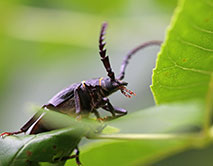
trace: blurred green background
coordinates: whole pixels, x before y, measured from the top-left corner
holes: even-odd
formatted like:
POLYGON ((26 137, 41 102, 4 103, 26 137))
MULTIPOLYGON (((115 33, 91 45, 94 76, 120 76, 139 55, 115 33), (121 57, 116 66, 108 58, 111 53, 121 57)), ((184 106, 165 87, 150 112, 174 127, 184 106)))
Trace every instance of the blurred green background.
MULTIPOLYGON (((146 41, 151 40, 164 40, 166 29, 169 23, 174 9, 176 5, 176 0, 104 0, 100 1, 96 0, 26 0, 0 1, 0 105, 0 132, 7 131, 16 131, 28 120, 33 113, 30 110, 32 105, 36 105, 41 106, 47 103, 50 98, 63 88, 73 83, 88 79, 107 75, 100 60, 98 52, 98 39, 101 23, 106 20, 109 24, 106 37, 108 54, 114 71, 118 74, 122 60, 129 50, 146 41)), ((119 91, 110 97, 112 104, 127 109, 129 113, 154 105, 154 101, 149 86, 151 82, 152 69, 154 68, 156 56, 160 47, 152 47, 144 50, 137 54, 131 61, 128 67, 125 80, 129 83, 128 88, 136 92, 137 96, 130 99, 125 98, 119 91)))

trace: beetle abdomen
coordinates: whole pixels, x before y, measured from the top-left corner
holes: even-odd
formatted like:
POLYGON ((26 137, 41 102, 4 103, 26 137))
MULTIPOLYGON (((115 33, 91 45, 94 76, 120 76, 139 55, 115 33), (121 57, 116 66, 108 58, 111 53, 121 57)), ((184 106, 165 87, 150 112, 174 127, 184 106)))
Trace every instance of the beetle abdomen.
POLYGON ((48 103, 51 104, 56 107, 62 103, 65 102, 71 98, 75 97, 74 96, 74 90, 78 85, 79 87, 79 83, 76 83, 69 86, 70 87, 63 89, 65 90, 60 91, 60 92, 50 99, 48 103))
POLYGON ((64 102, 58 105, 56 108, 59 112, 73 116, 75 115, 75 109, 76 111, 75 106, 75 101, 73 96, 72 98, 71 98, 64 102))

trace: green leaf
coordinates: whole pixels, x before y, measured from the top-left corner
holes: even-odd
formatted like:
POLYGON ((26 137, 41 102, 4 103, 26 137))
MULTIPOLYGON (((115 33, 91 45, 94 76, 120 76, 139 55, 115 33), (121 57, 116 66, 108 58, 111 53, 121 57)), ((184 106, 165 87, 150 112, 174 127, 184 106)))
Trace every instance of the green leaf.
MULTIPOLYGON (((159 54, 156 67, 154 71, 153 78, 153 85, 151 86, 155 99, 156 103, 160 104, 163 103, 192 99, 193 98, 200 98, 205 100, 208 94, 213 94, 213 89, 210 88, 213 83, 213 24, 212 20, 213 16, 213 5, 211 0, 185 0, 187 1, 181 0, 179 5, 177 9, 176 8, 176 13, 173 17, 172 22, 169 28, 166 40, 159 54)), ((211 98, 211 103, 213 100, 213 98, 211 98)))
MULTIPOLYGON (((194 146, 199 146, 200 142, 200 136, 195 134, 195 135, 189 133, 194 131, 198 131, 202 124, 203 120, 204 112, 203 113, 204 105, 201 103, 203 102, 195 101, 184 103, 177 103, 165 105, 161 105, 131 114, 129 117, 125 117, 115 121, 114 121, 109 124, 116 127, 120 127, 122 133, 108 135, 104 135, 98 136, 99 140, 101 138, 115 139, 111 141, 107 141, 97 142, 89 144, 82 148, 81 155, 81 160, 85 165, 89 166, 100 165, 104 166, 111 165, 121 165, 123 166, 136 165, 137 163, 144 164, 150 163, 182 150, 187 147, 194 146), (127 131, 131 131, 131 128, 133 133, 127 134, 127 131), (188 133, 183 134, 181 136, 180 132, 184 132, 188 132, 188 133), (132 134, 140 131, 140 134, 132 134), (160 134, 158 133, 169 133, 167 134, 160 134), (125 130, 126 126, 129 129, 125 130)), ((68 166, 74 165, 74 161, 69 160, 66 164, 68 166)))
POLYGON ((212 144, 208 146, 206 146, 203 148, 196 148, 189 149, 182 153, 178 153, 173 156, 172 155, 169 159, 163 160, 161 161, 156 164, 157 163, 155 163, 150 166, 172 166, 205 166, 212 166, 213 160, 212 156, 213 152, 213 146, 212 144))
MULTIPOLYGON (((157 104, 188 100, 195 98, 199 98, 205 102, 205 109, 203 110, 205 114, 204 119, 204 137, 211 138, 212 140, 211 124, 212 126, 213 97, 213 42, 213 22, 209 20, 213 17, 213 4, 211 0, 182 0, 176 10, 176 13, 169 28, 167 38, 159 54, 156 67, 153 76, 153 84, 151 87, 157 104)), ((161 162, 157 162, 159 166, 162 165, 171 165, 168 163, 177 163, 172 165, 202 165, 198 160, 194 160, 194 158, 198 159, 194 152, 187 156, 185 152, 177 154, 182 157, 181 161, 188 161, 183 164, 185 162, 178 162, 173 157, 166 159, 161 162), (190 162, 190 158, 197 162, 190 162)), ((206 158, 205 166, 210 160, 206 158)), ((205 156, 209 156, 208 151, 206 151, 205 156)), ((206 139, 206 145, 208 142, 209 139, 206 139)), ((205 157, 203 155, 200 159, 205 157)), ((204 147, 207 149, 210 147, 204 147)), ((186 149, 184 150, 193 151, 186 149)))
POLYGON ((97 132, 100 132, 104 128, 103 133, 109 134, 119 131, 114 127, 109 126, 105 127, 105 125, 99 123, 95 120, 91 119, 78 121, 74 118, 64 114, 53 111, 48 110, 42 110, 38 110, 45 114, 42 120, 45 121, 44 125, 50 125, 54 128, 62 128, 64 129, 56 130, 35 135, 19 136, 7 136, 3 138, 0 138, 0 166, 4 166, 11 165, 9 166, 37 164, 40 162, 52 162, 58 165, 64 165, 65 161, 60 161, 61 158, 70 156, 73 151, 79 143, 83 136, 95 136, 97 132))
POLYGON ((35 135, 19 136, 8 136, 3 139, 0 139, 0 146, 1 150, 0 153, 0 165, 4 166, 11 165, 9 166, 26 165, 35 164, 39 162, 54 162, 57 158, 61 158, 67 156, 69 156, 78 144, 85 133, 79 128, 68 128, 66 129, 58 130, 35 135))

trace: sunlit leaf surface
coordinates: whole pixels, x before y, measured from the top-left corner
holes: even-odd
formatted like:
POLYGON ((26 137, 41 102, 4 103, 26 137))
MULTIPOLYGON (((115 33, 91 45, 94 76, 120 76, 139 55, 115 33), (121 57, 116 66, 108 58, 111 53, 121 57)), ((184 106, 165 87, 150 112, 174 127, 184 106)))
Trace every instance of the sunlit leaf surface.
POLYGON ((195 0, 197 1, 189 0, 181 0, 179 6, 176 11, 176 15, 174 16, 171 24, 169 28, 168 34, 165 42, 158 57, 156 69, 154 69, 152 90, 153 90, 155 99, 158 104, 163 103, 181 100, 185 100, 195 98, 199 98, 206 99, 207 94, 209 93, 213 94, 213 90, 209 88, 213 83, 213 22, 209 20, 213 17, 213 8, 211 0, 195 0))
MULTIPOLYGON (((144 164, 151 163, 172 154, 182 150, 196 143, 193 138, 197 137, 199 140, 199 135, 196 135, 203 122, 203 104, 198 101, 194 102, 184 103, 179 104, 179 103, 168 105, 164 105, 158 106, 145 110, 139 111, 133 114, 128 117, 121 119, 109 124, 121 128, 121 132, 117 134, 109 135, 108 138, 116 139, 116 140, 97 142, 99 143, 92 143, 87 145, 82 149, 81 158, 82 162, 89 166, 96 165, 122 165, 126 166, 140 164, 138 163, 144 164), (163 139, 159 133, 164 133, 163 139), (139 134, 135 135, 136 132, 140 132, 139 134), (139 124, 140 128, 141 129, 137 129, 139 124), (126 134, 129 130, 130 134, 126 134), (165 135, 165 133, 169 134, 170 135, 165 135), (125 134, 121 133, 124 132, 125 134)), ((68 161, 66 165, 70 166, 74 164, 74 161, 68 161)), ((105 138, 108 136, 101 135, 105 138)))

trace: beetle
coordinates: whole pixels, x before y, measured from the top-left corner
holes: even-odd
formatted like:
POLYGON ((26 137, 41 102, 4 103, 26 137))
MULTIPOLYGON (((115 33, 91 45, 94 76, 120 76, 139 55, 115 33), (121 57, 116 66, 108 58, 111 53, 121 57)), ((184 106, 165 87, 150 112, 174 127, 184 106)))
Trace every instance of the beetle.
MULTIPOLYGON (((85 118, 89 116, 91 112, 96 116, 98 121, 107 121, 112 120, 127 114, 127 110, 112 105, 107 97, 113 93, 119 90, 127 97, 131 98, 132 95, 135 95, 135 93, 127 89, 126 87, 128 83, 123 80, 125 75, 125 71, 131 57, 138 51, 148 46, 155 45, 161 45, 162 41, 150 41, 142 44, 130 51, 124 58, 120 71, 120 75, 116 78, 110 64, 109 58, 106 54, 105 44, 106 44, 104 40, 107 26, 107 23, 103 23, 101 29, 99 39, 99 53, 102 61, 107 73, 107 77, 102 77, 84 81, 82 81, 79 83, 75 83, 64 89, 51 98, 48 103, 42 106, 42 108, 59 112, 72 116, 78 119, 85 118), (99 107, 111 113, 111 116, 107 116, 102 118, 97 110, 99 107)), ((45 116, 44 113, 38 112, 17 132, 3 132, 0 136, 11 135, 26 132, 30 129, 29 134, 36 134, 56 129, 57 128, 46 127, 42 117, 45 116)), ((79 166, 80 164, 79 155, 79 151, 76 145, 76 161, 79 166)))

